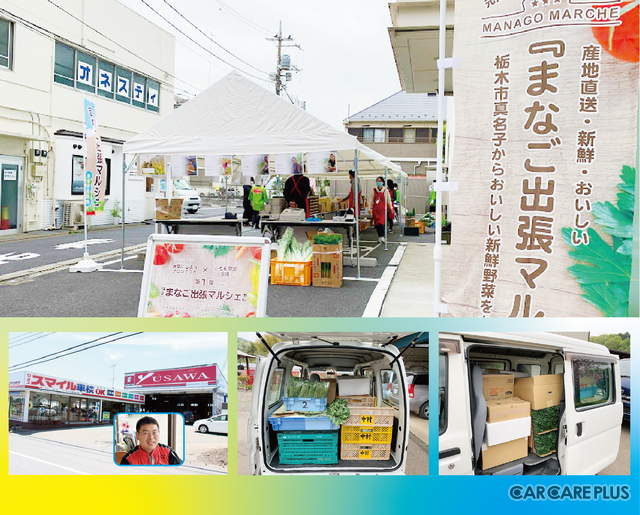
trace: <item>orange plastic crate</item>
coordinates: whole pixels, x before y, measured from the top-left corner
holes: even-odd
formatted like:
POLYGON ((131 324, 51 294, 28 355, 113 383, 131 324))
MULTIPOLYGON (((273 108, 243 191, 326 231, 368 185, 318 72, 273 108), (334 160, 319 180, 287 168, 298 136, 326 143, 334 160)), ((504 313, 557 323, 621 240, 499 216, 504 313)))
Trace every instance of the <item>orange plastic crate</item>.
POLYGON ((312 262, 282 262, 272 258, 271 263, 271 284, 280 285, 286 285, 307 286, 311 285, 312 277, 312 262))

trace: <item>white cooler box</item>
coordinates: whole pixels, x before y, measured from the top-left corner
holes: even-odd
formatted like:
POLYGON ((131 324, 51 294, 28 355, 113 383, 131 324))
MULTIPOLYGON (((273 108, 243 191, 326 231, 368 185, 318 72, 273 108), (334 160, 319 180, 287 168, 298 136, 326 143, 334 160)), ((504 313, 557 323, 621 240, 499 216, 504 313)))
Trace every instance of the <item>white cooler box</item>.
POLYGON ((485 442, 488 446, 493 446, 529 436, 531 431, 531 416, 521 418, 493 423, 486 423, 485 442))
POLYGON ((349 377, 339 377, 337 378, 339 397, 351 396, 368 395, 370 394, 370 377, 352 376, 349 377))

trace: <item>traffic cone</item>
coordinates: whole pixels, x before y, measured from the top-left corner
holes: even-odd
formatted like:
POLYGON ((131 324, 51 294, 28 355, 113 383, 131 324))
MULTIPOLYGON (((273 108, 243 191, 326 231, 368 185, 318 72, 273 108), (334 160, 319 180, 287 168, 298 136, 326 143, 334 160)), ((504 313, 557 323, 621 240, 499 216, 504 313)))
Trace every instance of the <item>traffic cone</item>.
POLYGON ((7 205, 3 205, 1 210, 0 223, 0 230, 6 230, 10 229, 10 221, 9 208, 7 205))

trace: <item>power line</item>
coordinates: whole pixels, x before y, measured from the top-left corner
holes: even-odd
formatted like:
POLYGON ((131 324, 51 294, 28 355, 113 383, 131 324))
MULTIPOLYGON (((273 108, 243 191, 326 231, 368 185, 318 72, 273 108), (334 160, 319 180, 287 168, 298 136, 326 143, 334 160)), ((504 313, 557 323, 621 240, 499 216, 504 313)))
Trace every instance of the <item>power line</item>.
POLYGON ((28 332, 26 333, 20 333, 12 338, 10 336, 9 341, 9 343, 11 343, 25 339, 29 338, 34 335, 38 334, 42 334, 40 333, 28 332))
MULTIPOLYGON (((227 65, 248 76, 256 79, 262 81, 267 82, 269 80, 258 77, 243 70, 229 63, 208 49, 203 46, 181 30, 170 21, 161 14, 144 0, 140 0, 144 4, 167 23, 185 37, 198 46, 214 57, 227 65)), ((50 2, 53 0, 49 0, 50 2)))
POLYGON ((109 334, 96 339, 73 346, 38 358, 21 363, 17 365, 10 366, 9 368, 13 368, 46 358, 57 354, 61 354, 70 350, 76 349, 76 348, 96 342, 122 333, 121 332, 117 332, 115 333, 109 334))
MULTIPOLYGON (((26 344, 26 343, 30 343, 36 340, 49 336, 54 333, 52 332, 50 333, 45 333, 40 336, 35 337, 19 343, 15 343, 14 345, 10 345, 9 348, 13 348, 26 344)), ((40 333, 35 333, 38 334, 42 334, 40 333)))
POLYGON ((179 11, 166 0, 164 0, 165 4, 166 4, 181 17, 188 23, 192 26, 213 43, 232 56, 248 66, 259 72, 267 74, 268 72, 259 69, 239 57, 221 45, 217 42, 210 36, 204 32, 198 27, 188 19, 179 11))
MULTIPOLYGON (((70 355, 88 350, 120 340, 132 337, 137 335, 142 334, 142 332, 132 333, 133 334, 123 336, 118 338, 82 349, 77 350, 63 355, 53 357, 45 360, 41 358, 43 360, 32 364, 33 366, 58 359, 62 357, 66 357, 70 355)), ((25 368, 18 365, 9 368, 17 369, 15 368, 25 368)), ((119 334, 118 332, 114 334, 119 334)), ((86 343, 91 343, 90 341, 86 343)))
POLYGON ((251 27, 252 29, 262 31, 266 35, 272 35, 273 31, 265 28, 255 23, 242 15, 222 2, 218 0, 215 1, 230 14, 251 27))

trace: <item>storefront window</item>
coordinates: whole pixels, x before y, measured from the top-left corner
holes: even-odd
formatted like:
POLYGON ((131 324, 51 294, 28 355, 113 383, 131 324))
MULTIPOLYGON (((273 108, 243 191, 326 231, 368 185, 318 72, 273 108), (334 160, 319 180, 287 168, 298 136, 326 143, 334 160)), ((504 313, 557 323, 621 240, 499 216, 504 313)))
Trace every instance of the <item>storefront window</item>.
POLYGON ((88 418, 87 399, 81 398, 80 400, 79 398, 80 416, 80 421, 83 422, 88 420, 88 418))
POLYGON ((29 422, 40 422, 49 420, 50 408, 50 395, 31 392, 30 399, 29 422))
POLYGON ((26 395, 25 392, 14 394, 10 394, 9 399, 9 419, 23 421, 25 400, 26 395))
POLYGON ((80 398, 70 398, 69 403, 70 410, 69 413, 69 422, 76 422, 80 421, 80 398))
POLYGON ((52 395, 51 398, 51 403, 50 420, 55 421, 67 421, 68 411, 68 396, 52 395))
POLYGON ((100 410, 100 401, 96 400, 91 400, 90 402, 89 400, 88 411, 88 419, 93 422, 97 422, 99 420, 100 410))

